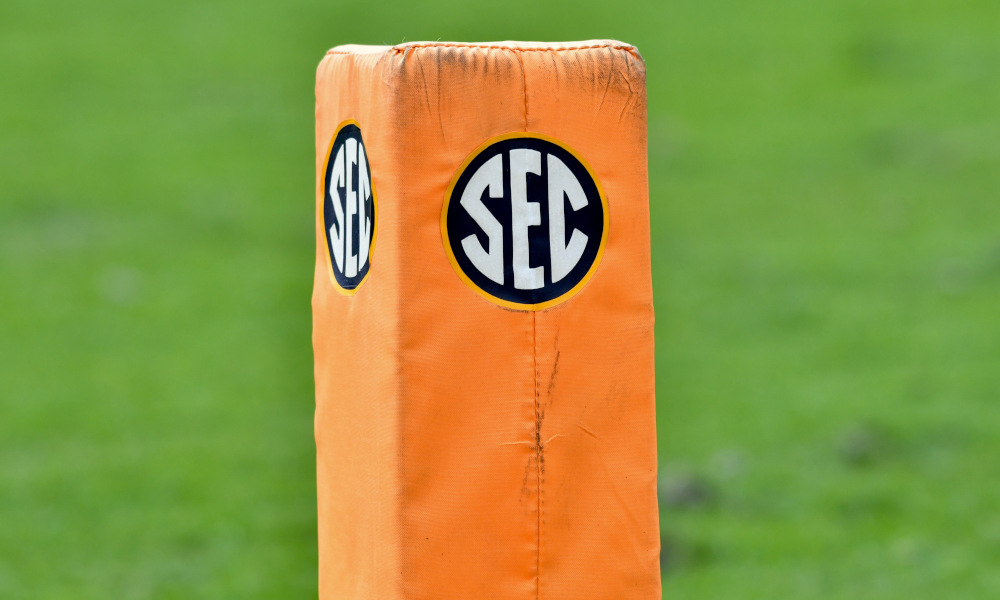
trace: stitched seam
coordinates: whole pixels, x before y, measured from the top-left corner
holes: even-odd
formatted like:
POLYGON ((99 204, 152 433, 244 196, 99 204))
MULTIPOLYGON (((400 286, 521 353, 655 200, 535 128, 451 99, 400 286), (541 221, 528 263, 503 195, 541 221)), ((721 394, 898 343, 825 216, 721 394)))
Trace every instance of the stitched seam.
POLYGON ((564 47, 522 47, 482 44, 444 43, 418 43, 416 44, 405 44, 397 46, 393 46, 392 50, 399 52, 406 48, 452 47, 463 48, 475 48, 509 50, 520 52, 557 52, 577 50, 596 49, 601 49, 610 48, 631 51, 635 50, 634 46, 622 44, 601 44, 583 45, 564 47))
POLYGON ((522 84, 524 108, 524 131, 528 132, 528 100, 526 88, 526 71, 524 65, 523 59, 519 54, 517 56, 522 72, 522 84))
MULTIPOLYGON (((625 51, 637 59, 642 60, 635 46, 610 44, 602 45, 588 45, 553 48, 543 48, 537 47, 524 48, 504 46, 451 43, 429 43, 398 46, 391 47, 389 51, 398 54, 410 49, 435 48, 469 48, 486 49, 507 50, 517 52, 557 52, 598 49, 609 49, 625 51)), ((354 52, 334 50, 327 50, 327 55, 354 55, 354 52)))
MULTIPOLYGON (((535 435, 534 446, 536 469, 536 600, 540 598, 541 519, 542 495, 542 463, 541 426, 542 419, 539 394, 539 384, 537 354, 537 312, 531 311, 532 325, 532 356, 533 396, 535 423, 535 435)), ((522 85, 524 108, 524 131, 528 132, 528 103, 526 71, 522 55, 518 52, 517 57, 522 73, 522 85)))
POLYGON ((536 497, 537 502, 536 507, 537 524, 536 535, 536 600, 540 599, 540 570, 541 540, 542 536, 541 529, 542 485, 543 481, 542 472, 542 455, 543 451, 541 439, 541 425, 542 421, 540 404, 537 359, 537 313, 532 310, 533 356, 534 396, 535 418, 535 455, 537 484, 536 497))
MULTIPOLYGON (((536 515, 537 519, 536 530, 536 600, 540 599, 540 563, 542 536, 541 525, 543 470, 542 462, 543 458, 543 449, 541 439, 541 428, 542 420, 539 393, 539 384, 537 354, 537 312, 531 311, 533 345, 532 349, 533 361, 533 386, 535 417, 535 453, 537 486, 536 487, 536 515)), ((523 58, 519 52, 517 56, 521 66, 522 72, 524 107, 524 131, 528 132, 528 103, 526 75, 523 58)))

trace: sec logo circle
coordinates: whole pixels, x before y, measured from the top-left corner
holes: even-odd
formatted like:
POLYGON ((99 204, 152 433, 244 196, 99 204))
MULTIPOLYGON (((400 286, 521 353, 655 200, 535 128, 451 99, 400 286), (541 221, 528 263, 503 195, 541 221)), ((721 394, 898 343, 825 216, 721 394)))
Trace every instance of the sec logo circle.
POLYGON ((324 169, 323 221, 331 275, 338 291, 346 295, 353 295, 366 280, 370 271, 377 224, 377 201, 366 150, 358 123, 350 119, 340 124, 333 136, 324 169))
POLYGON ((490 139, 470 155, 454 178, 446 196, 441 218, 442 236, 449 259, 458 276, 477 294, 498 305, 519 310, 542 310, 564 301, 579 292, 596 270, 606 244, 608 229, 607 201, 596 177, 583 159, 567 146, 555 139, 538 133, 525 132, 507 134, 490 139))

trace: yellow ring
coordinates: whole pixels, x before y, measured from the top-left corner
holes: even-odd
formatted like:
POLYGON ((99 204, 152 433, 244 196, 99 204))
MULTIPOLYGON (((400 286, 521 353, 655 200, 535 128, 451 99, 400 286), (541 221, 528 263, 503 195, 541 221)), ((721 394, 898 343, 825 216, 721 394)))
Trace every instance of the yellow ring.
POLYGON ((609 226, 609 211, 606 196, 598 178, 588 163, 573 149, 551 136, 534 132, 513 132, 490 138, 474 150, 460 166, 447 189, 441 214, 441 230, 445 250, 450 263, 461 280, 476 293, 492 303, 510 309, 526 311, 540 311, 565 301, 577 294, 592 277, 602 259, 607 242, 609 226), (568 152, 583 165, 597 188, 603 206, 603 226, 602 235, 598 251, 590 268, 581 280, 569 290, 556 298, 536 304, 529 304, 513 302, 499 298, 482 289, 465 274, 452 251, 447 229, 447 216, 451 197, 459 179, 471 162, 490 146, 502 141, 517 138, 530 138, 539 139, 555 144, 568 152))
POLYGON ((348 125, 353 125, 357 127, 360 135, 361 127, 359 123, 351 118, 340 123, 334 132, 328 147, 320 181, 323 196, 321 201, 318 205, 318 221, 323 224, 326 260, 330 277, 337 292, 345 296, 353 296, 368 279, 372 271, 372 261, 377 238, 378 218, 378 203, 374 180, 374 171, 367 147, 365 147, 365 156, 367 161, 373 201, 373 224, 368 256, 369 269, 360 282, 352 289, 343 288, 336 279, 332 266, 330 255, 330 246, 329 233, 325 225, 325 200, 328 193, 326 189, 326 174, 333 146, 341 130, 348 125))

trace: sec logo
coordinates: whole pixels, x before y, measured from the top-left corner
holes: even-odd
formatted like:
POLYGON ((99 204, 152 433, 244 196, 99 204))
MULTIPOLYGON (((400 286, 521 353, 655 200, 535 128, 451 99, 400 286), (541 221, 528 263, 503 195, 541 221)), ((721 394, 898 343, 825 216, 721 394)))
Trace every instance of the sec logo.
POLYGON ((352 120, 342 123, 334 134, 327 157, 324 172, 323 220, 331 274, 336 287, 342 294, 351 295, 365 282, 370 271, 377 223, 377 201, 366 150, 358 123, 352 120))
POLYGON ((441 218, 442 236, 449 259, 460 278, 479 295, 498 305, 521 310, 541 310, 562 302, 579 292, 596 270, 606 243, 608 228, 607 201, 596 177, 581 157, 562 142, 541 134, 527 132, 509 134, 489 139, 466 160, 453 180, 446 196, 441 218))

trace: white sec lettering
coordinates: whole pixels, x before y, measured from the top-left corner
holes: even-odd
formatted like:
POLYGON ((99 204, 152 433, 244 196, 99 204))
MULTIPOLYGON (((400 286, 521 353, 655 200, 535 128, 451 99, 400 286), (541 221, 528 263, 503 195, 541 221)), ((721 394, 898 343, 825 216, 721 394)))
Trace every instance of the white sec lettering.
POLYGON ((530 267, 529 257, 528 227, 540 225, 541 221, 539 204, 527 200, 527 173, 541 174, 541 152, 532 149, 518 148, 510 151, 510 174, 512 222, 512 260, 515 288, 524 290, 539 289, 544 285, 544 267, 530 267))
POLYGON ((564 163, 556 155, 549 154, 547 158, 548 172, 548 193, 550 256, 553 282, 558 282, 568 275, 580 260, 586 248, 588 237, 578 229, 574 229, 568 244, 565 241, 565 198, 568 197, 570 205, 575 212, 588 205, 587 197, 578 180, 564 163))
POLYGON ((503 226, 483 204, 481 198, 484 191, 489 187, 489 196, 495 200, 503 197, 503 188, 502 157, 498 154, 482 165, 471 178, 462 195, 460 203, 488 237, 488 250, 484 250, 475 235, 469 235, 460 242, 466 255, 476 268, 487 277, 498 284, 504 284, 503 257, 503 226))

